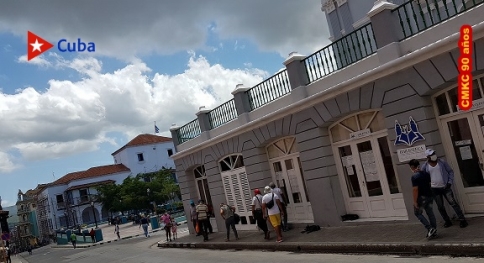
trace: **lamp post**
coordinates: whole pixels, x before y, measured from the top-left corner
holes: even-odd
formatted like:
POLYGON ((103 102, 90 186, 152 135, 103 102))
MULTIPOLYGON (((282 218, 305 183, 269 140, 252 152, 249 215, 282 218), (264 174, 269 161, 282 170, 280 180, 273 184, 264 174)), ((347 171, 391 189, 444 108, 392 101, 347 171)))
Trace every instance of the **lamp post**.
POLYGON ((91 206, 95 222, 96 228, 97 229, 98 229, 98 225, 96 216, 95 211, 94 205, 94 201, 91 201, 91 206))

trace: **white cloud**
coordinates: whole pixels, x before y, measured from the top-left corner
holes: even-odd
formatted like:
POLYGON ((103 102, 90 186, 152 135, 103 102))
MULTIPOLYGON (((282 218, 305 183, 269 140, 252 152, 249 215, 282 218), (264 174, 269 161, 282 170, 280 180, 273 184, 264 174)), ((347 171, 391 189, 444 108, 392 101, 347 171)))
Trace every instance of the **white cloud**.
POLYGON ((29 61, 27 59, 27 55, 21 55, 17 60, 18 63, 28 63, 39 66, 44 67, 50 67, 53 65, 49 61, 45 59, 43 55, 38 56, 29 61))
POLYGON ((220 40, 250 39, 263 51, 277 52, 285 58, 292 51, 298 51, 303 54, 309 54, 329 43, 328 39, 329 33, 325 16, 318 1, 266 0, 225 1, 215 0, 194 1, 188 0, 166 1, 144 1, 118 0, 114 6, 111 2, 88 0, 80 2, 57 0, 36 1, 18 0, 3 2, 0 11, 0 32, 5 31, 24 37, 29 30, 53 43, 63 38, 71 42, 80 38, 84 42, 94 42, 96 46, 96 53, 130 60, 135 55, 156 53, 169 54, 190 49, 197 50, 204 47, 210 34, 216 34, 220 40))
MULTIPOLYGON (((239 82, 251 87, 269 76, 267 72, 255 68, 241 69, 228 69, 218 64, 211 65, 206 59, 192 52, 185 72, 177 75, 167 75, 153 72, 141 61, 133 62, 125 67, 109 73, 102 73, 102 62, 93 57, 79 58, 69 61, 53 56, 48 56, 50 64, 56 67, 68 67, 85 76, 81 81, 75 82, 67 80, 50 80, 44 92, 39 92, 33 87, 22 88, 15 94, 0 93, 0 148, 9 150, 14 149, 20 152, 25 159, 34 160, 59 157, 77 153, 96 150, 101 142, 115 143, 106 133, 114 131, 124 132, 131 137, 142 132, 153 132, 153 121, 157 121, 157 126, 167 135, 170 126, 174 123, 181 125, 196 118, 195 114, 199 106, 214 107, 232 98, 231 92, 239 82)), ((15 168, 9 156, 4 153, 0 157, 0 171, 8 172, 15 168)))
POLYGON ((8 173, 20 167, 19 165, 15 164, 9 154, 2 152, 0 152, 0 172, 3 173, 8 173))

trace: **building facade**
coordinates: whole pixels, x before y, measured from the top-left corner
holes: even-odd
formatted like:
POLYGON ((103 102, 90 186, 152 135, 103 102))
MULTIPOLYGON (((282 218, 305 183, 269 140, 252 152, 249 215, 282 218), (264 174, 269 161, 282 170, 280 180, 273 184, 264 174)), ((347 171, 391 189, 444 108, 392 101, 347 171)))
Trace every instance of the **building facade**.
MULTIPOLYGON (((285 62, 286 69, 250 89, 239 84, 233 92, 234 98, 216 109, 198 111, 196 119, 180 127, 172 127, 171 131, 177 150, 174 158, 186 212, 188 213, 190 200, 204 199, 215 206, 224 201, 235 206, 242 219, 237 229, 255 229, 255 223, 250 212, 250 199, 255 188, 261 189, 273 180, 287 195, 289 221, 295 223, 314 223, 324 226, 337 226, 350 223, 342 220, 342 215, 357 214, 361 221, 417 220, 413 215, 412 189, 408 161, 413 158, 423 160, 425 149, 432 148, 455 169, 454 191, 466 214, 484 213, 484 181, 482 165, 484 145, 484 17, 484 1, 469 1, 459 7, 452 1, 436 1, 440 9, 410 1, 399 5, 379 0, 367 14, 371 33, 368 45, 349 45, 354 52, 338 55, 330 52, 334 43, 307 57, 293 52, 285 62), (473 26, 472 56, 473 108, 467 111, 459 111, 457 90, 460 30, 463 23, 473 26), (338 59, 352 61, 343 68, 325 66, 338 59), (407 8, 415 4, 413 13, 407 8), (425 10, 430 10, 427 17, 423 16, 425 10), (361 54, 358 60, 351 54, 361 54), (455 15, 448 15, 451 8, 455 15)), ((351 42, 351 36, 362 33, 362 27, 336 41, 351 42)), ((222 218, 215 217, 219 228, 223 226, 222 218)))

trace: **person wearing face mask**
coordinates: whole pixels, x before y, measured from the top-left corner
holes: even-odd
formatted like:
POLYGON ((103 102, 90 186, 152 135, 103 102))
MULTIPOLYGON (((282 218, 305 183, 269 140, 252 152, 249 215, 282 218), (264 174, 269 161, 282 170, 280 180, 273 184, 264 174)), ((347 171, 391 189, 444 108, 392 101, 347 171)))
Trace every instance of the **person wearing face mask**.
POLYGON ((442 159, 438 158, 435 151, 431 149, 426 149, 425 154, 427 157, 427 161, 421 166, 421 170, 430 174, 432 192, 439 211, 445 222, 444 227, 445 228, 452 226, 452 222, 445 209, 443 199, 446 199, 449 204, 454 210, 460 221, 460 227, 465 228, 468 224, 459 205, 454 197, 451 187, 454 181, 454 174, 453 170, 447 162, 442 159))

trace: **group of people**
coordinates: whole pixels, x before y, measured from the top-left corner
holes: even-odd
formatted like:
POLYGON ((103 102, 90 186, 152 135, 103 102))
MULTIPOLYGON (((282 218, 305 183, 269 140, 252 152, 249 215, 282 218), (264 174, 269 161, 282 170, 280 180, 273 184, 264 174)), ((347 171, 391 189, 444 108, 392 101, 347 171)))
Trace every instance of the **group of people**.
POLYGON ((431 149, 426 149, 425 154, 428 160, 421 166, 419 161, 414 159, 409 162, 410 169, 413 173, 411 180, 413 188, 413 198, 414 214, 424 226, 427 230, 426 238, 432 238, 436 236, 437 230, 436 218, 433 211, 433 201, 437 204, 438 210, 444 221, 444 229, 453 226, 451 219, 447 213, 444 204, 444 198, 455 212, 460 222, 460 227, 464 228, 469 225, 459 205, 454 197, 452 186, 454 182, 454 171, 446 161, 438 157, 435 151, 431 149), (423 215, 423 210, 427 213, 428 219, 423 215))
POLYGON ((164 229, 166 234, 166 241, 172 241, 172 236, 174 241, 177 237, 177 225, 178 225, 173 216, 169 215, 168 212, 165 212, 160 218, 160 223, 161 221, 164 225, 164 229))
MULTIPOLYGON (((275 230, 277 237, 277 242, 282 242, 282 232, 288 230, 286 206, 284 196, 280 188, 279 188, 272 182, 264 188, 264 197, 259 189, 254 189, 254 196, 252 200, 252 214, 257 224, 258 228, 263 231, 266 239, 270 239, 270 232, 267 225, 268 219, 275 230)), ((204 200, 199 200, 196 206, 194 201, 190 201, 191 209, 190 219, 196 232, 197 236, 202 235, 204 241, 208 241, 208 234, 212 232, 212 227, 210 221, 210 217, 214 215, 204 200)), ((230 235, 231 229, 234 233, 236 241, 239 237, 236 227, 237 216, 235 207, 221 202, 220 207, 220 215, 225 220, 226 232, 226 237, 225 241, 230 241, 230 235)))
POLYGON ((270 237, 270 232, 267 225, 267 220, 270 222, 274 229, 277 236, 276 242, 283 242, 282 231, 289 231, 286 206, 284 195, 280 188, 279 188, 272 182, 264 188, 264 194, 263 197, 259 189, 254 189, 254 196, 252 200, 252 213, 258 226, 265 234, 264 238, 268 240, 270 237))

